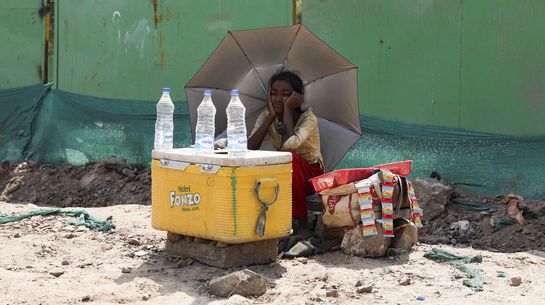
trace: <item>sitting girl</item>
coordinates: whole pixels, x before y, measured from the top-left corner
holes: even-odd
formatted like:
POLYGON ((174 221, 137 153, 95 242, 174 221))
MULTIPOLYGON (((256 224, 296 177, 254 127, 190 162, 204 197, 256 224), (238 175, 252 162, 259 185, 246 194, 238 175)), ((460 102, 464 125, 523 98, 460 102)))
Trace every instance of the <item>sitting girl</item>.
POLYGON ((257 119, 253 130, 248 140, 248 148, 255 150, 260 148, 265 137, 269 137, 275 150, 292 152, 292 215, 299 223, 298 231, 308 229, 306 201, 306 195, 313 193, 312 185, 309 183, 309 179, 323 174, 323 160, 320 149, 320 140, 317 118, 304 102, 303 95, 304 86, 302 80, 294 73, 287 71, 282 71, 272 76, 269 81, 269 87, 267 109, 262 112, 257 119))

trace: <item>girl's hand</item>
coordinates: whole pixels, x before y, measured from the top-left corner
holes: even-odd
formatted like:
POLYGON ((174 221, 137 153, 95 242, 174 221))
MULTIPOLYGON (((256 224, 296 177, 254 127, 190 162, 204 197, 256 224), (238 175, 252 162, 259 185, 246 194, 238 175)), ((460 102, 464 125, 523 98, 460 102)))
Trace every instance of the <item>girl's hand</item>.
POLYGON ((288 109, 293 110, 298 108, 302 105, 303 101, 303 96, 295 91, 293 91, 291 95, 288 97, 284 103, 284 107, 288 109))
POLYGON ((267 107, 269 114, 269 116, 276 117, 276 113, 272 103, 270 91, 270 89, 269 88, 267 95, 267 107))

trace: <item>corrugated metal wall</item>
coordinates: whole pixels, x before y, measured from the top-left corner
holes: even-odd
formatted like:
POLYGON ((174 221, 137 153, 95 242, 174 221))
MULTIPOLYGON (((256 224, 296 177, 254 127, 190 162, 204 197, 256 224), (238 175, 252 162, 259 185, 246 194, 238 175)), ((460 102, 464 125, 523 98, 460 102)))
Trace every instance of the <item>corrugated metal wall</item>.
POLYGON ((171 87, 173 98, 177 100, 185 100, 183 87, 219 43, 228 30, 290 25, 292 18, 293 0, 198 0, 87 0, 83 1, 61 0, 1 0, 0 5, 0 36, 3 42, 0 47, 3 55, 1 59, 0 89, 41 83, 44 79, 45 17, 40 17, 39 8, 53 2, 54 11, 47 79, 55 83, 55 88, 80 94, 100 97, 139 100, 156 100, 162 87, 171 87))
POLYGON ((44 17, 39 13, 42 6, 42 0, 1 0, 0 6, 0 89, 21 87, 41 83, 43 71, 45 32, 45 22, 44 17))
MULTIPOLYGON (((362 113, 389 120, 511 135, 545 135, 545 64, 545 1, 482 0, 478 1, 445 0, 303 0, 303 22, 313 31, 359 67, 360 102, 362 113)), ((292 23, 293 4, 292 0, 199 0, 91 0, 81 1, 59 0, 2 0, 0 4, 0 33, 2 56, 0 60, 0 88, 14 88, 53 80, 57 89, 98 97, 143 100, 155 100, 161 87, 171 86, 175 100, 184 100, 183 86, 213 50, 228 29, 240 29, 287 25, 292 23), (46 31, 47 3, 54 3, 53 31, 46 31), (49 58, 44 61, 46 33, 50 34, 49 58)))
POLYGON ((183 89, 185 83, 189 80, 219 43, 228 30, 290 25, 292 21, 292 0, 234 0, 229 1, 219 0, 97 0, 77 1, 57 0, 58 66, 57 88, 71 92, 102 97, 141 100, 156 100, 162 87, 171 87, 173 97, 177 100, 185 100, 183 89))
POLYGON ((436 0, 303 0, 303 22, 313 31, 359 67, 360 110, 366 115, 402 122, 460 128, 475 131, 512 135, 545 135, 545 71, 545 2, 526 0, 517 1, 507 0, 452 1, 436 0))

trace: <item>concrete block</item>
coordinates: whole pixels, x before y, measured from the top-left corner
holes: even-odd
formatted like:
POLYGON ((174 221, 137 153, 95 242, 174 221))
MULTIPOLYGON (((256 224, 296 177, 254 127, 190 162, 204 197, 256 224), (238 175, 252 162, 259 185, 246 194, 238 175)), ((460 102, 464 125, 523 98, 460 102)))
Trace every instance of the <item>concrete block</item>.
POLYGON ((165 248, 168 254, 172 256, 189 257, 208 265, 223 268, 237 267, 250 265, 271 263, 277 260, 278 244, 278 239, 265 240, 240 244, 227 244, 215 241, 199 239, 195 242, 195 238, 168 232, 165 248))

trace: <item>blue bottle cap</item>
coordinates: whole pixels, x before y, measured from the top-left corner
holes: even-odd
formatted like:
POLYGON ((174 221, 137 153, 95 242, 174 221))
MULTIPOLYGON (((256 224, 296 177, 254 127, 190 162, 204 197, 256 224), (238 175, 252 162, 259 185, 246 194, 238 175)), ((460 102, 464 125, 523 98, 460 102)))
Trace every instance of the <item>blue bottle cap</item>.
POLYGON ((204 89, 204 95, 209 95, 209 97, 212 93, 212 89, 204 89))
POLYGON ((231 94, 234 95, 238 95, 239 94, 239 90, 237 89, 233 89, 232 91, 231 89, 231 94))
POLYGON ((170 88, 164 88, 162 89, 163 93, 169 93, 170 92, 170 88))

